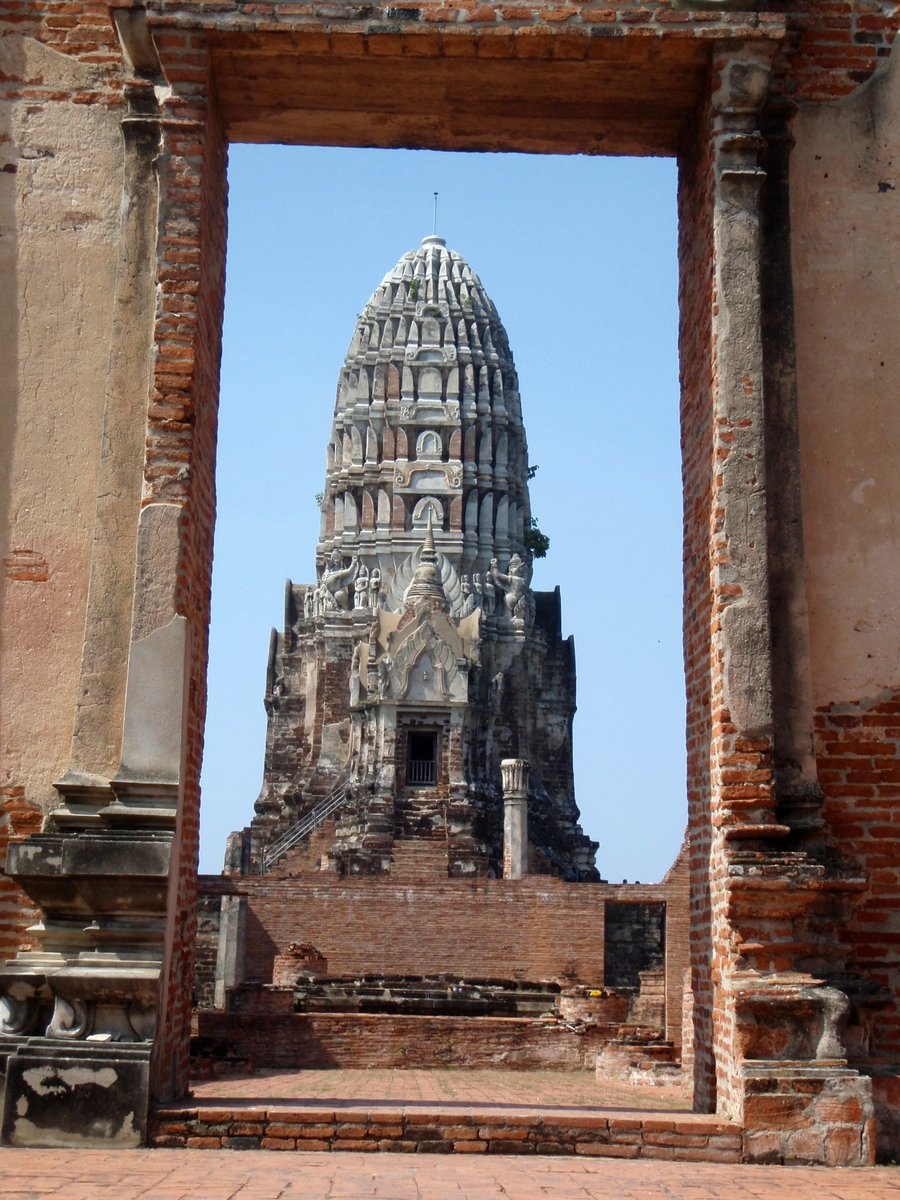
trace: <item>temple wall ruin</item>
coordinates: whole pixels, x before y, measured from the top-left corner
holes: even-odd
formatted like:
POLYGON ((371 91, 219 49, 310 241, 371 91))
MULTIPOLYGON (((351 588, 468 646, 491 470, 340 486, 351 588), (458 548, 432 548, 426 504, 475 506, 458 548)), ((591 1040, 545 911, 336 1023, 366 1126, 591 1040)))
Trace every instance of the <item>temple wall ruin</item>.
POLYGON ((900 962, 900 885, 898 832, 894 820, 900 795, 900 664, 897 659, 896 587, 900 545, 900 496, 896 468, 898 425, 895 385, 900 359, 896 334, 896 250, 900 228, 897 169, 897 124, 900 113, 900 67, 895 46, 891 69, 834 106, 802 108, 796 119, 792 193, 800 429, 810 631, 810 684, 815 713, 815 751, 828 825, 843 853, 861 863, 868 885, 840 934, 851 965, 895 999, 866 1026, 856 1030, 859 1057, 868 1063, 882 1120, 882 1145, 896 1140, 899 1091, 893 1066, 900 1051, 900 962))
POLYGON ((576 1032, 557 1025, 519 1018, 413 1017, 381 1016, 377 1014, 282 1014, 236 1018, 227 1014, 204 1012, 198 1019, 203 1041, 224 1042, 234 1060, 274 1070, 351 1069, 502 1069, 574 1071, 593 1070, 604 1036, 594 1028, 576 1032))
MULTIPOLYGON (((896 231, 896 61, 891 82, 886 63, 898 21, 894 0, 789 3, 764 12, 700 13, 624 2, 602 10, 576 4, 490 9, 420 3, 397 10, 309 5, 128 5, 22 2, 6 5, 0 126, 4 367, 0 472, 3 740, 0 846, 33 835, 37 819, 65 799, 75 826, 140 748, 140 704, 129 714, 125 679, 153 638, 180 636, 184 656, 166 685, 185 712, 153 779, 179 801, 171 859, 153 1095, 180 1095, 186 1075, 214 477, 215 404, 225 245, 225 144, 231 140, 680 155, 682 386, 685 499, 685 621, 692 885, 693 1027, 696 1104, 744 1123, 747 1156, 853 1163, 872 1158, 867 1072, 875 1076, 882 1144, 896 1146, 898 846, 893 813, 898 784, 896 620, 896 404, 889 404, 897 313, 885 266, 896 231), (818 1093, 803 1090, 784 1065, 789 1047, 759 1037, 774 994, 801 1017, 818 1093), (849 1068, 829 1066, 842 1020, 837 993, 856 997, 844 1047, 849 1068), (776 982, 791 970, 833 982, 792 992, 776 982), (294 102, 303 86, 318 89, 320 104, 294 102), (784 1120, 802 1106, 802 1127, 784 1120), (118 12, 124 55, 110 16, 118 12)), ((23 944, 31 911, 3 879, 0 939, 8 955, 23 944)))
MULTIPOLYGON (((197 977, 197 994, 210 1007, 220 925, 217 900, 227 894, 246 898, 242 981, 266 984, 272 980, 274 959, 293 943, 311 943, 327 958, 329 977, 352 977, 368 974, 447 974, 476 979, 499 978, 530 982, 549 981, 568 975, 575 982, 597 988, 622 981, 607 978, 604 934, 607 903, 627 910, 622 935, 629 941, 654 940, 643 929, 645 911, 669 908, 655 926, 669 976, 679 982, 669 997, 666 1037, 681 1045, 681 980, 688 963, 686 873, 674 872, 660 885, 569 884, 545 875, 518 880, 449 880, 398 884, 379 878, 332 879, 313 873, 288 879, 200 877, 204 921, 197 948, 203 966, 197 977)), ((635 985, 625 955, 615 959, 635 985)))
MULTIPOLYGON (((33 831, 60 800, 52 785, 67 769, 73 733, 73 709, 79 702, 79 677, 91 565, 118 252, 122 182, 122 141, 117 100, 103 67, 37 38, 8 33, 0 45, 2 71, 26 89, 17 104, 7 90, 0 115, 0 198, 2 293, 0 332, 4 363, 0 410, 0 530, 3 561, 2 604, 3 635, 0 644, 4 698, 3 773, 0 782, 0 851, 5 859, 6 840, 33 831)), ((122 562, 115 589, 107 594, 107 613, 127 630, 117 654, 97 645, 92 652, 116 660, 117 681, 95 703, 108 712, 104 733, 89 750, 94 770, 114 770, 118 758, 133 577, 135 504, 125 493, 116 496, 116 529, 108 553, 122 562)), ((33 914, 5 877, 0 880, 0 945, 5 958, 21 945, 33 914)), ((110 63, 119 59, 113 46, 106 47, 110 63)))

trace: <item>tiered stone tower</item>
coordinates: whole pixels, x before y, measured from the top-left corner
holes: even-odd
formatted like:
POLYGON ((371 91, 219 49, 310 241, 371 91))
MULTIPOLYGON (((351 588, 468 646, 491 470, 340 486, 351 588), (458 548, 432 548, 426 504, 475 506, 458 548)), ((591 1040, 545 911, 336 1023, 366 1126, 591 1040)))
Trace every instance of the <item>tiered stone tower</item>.
POLYGON ((230 838, 225 868, 246 873, 273 868, 285 845, 334 812, 335 834, 318 865, 345 873, 390 872, 402 844, 427 843, 436 870, 454 876, 500 874, 503 868, 503 804, 500 761, 516 758, 530 764, 527 805, 531 870, 595 880, 594 844, 581 832, 573 791, 571 730, 575 704, 574 643, 561 637, 559 593, 532 593, 527 451, 515 367, 497 311, 467 262, 432 235, 390 271, 362 311, 341 373, 329 445, 315 585, 287 585, 284 632, 272 634, 265 701, 269 717, 264 780, 251 828, 230 838))

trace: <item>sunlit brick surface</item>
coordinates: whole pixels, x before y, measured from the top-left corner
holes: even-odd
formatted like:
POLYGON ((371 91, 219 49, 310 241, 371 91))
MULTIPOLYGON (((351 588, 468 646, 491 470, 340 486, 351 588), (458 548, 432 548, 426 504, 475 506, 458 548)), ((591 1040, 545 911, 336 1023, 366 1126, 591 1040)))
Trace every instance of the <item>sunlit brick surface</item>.
POLYGON ((554 1196, 558 1200, 670 1200, 674 1197, 696 1200, 762 1200, 816 1196, 834 1200, 881 1200, 900 1192, 900 1180, 891 1168, 844 1170, 805 1168, 633 1162, 618 1160, 450 1156, 423 1154, 412 1157, 382 1155, 309 1153, 301 1161, 260 1151, 237 1154, 226 1151, 38 1151, 0 1150, 4 1196, 37 1200, 64 1194, 68 1200, 241 1200, 363 1200, 368 1197, 401 1200, 538 1200, 554 1196))

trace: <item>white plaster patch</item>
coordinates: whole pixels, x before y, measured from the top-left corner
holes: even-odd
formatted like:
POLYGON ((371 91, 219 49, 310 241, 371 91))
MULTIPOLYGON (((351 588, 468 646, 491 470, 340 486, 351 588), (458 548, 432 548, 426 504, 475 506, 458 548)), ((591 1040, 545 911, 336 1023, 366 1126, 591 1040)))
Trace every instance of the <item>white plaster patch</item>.
POLYGON ((83 1134, 67 1128, 63 1130, 52 1127, 47 1128, 38 1126, 27 1120, 16 1120, 10 1140, 12 1145, 19 1145, 29 1148, 58 1148, 63 1137, 67 1146, 72 1147, 79 1146, 104 1148, 112 1144, 130 1148, 140 1145, 140 1137, 134 1121, 134 1112, 127 1114, 118 1130, 110 1121, 103 1122, 94 1132, 83 1134))
POLYGON ((73 1087, 82 1084, 91 1084, 105 1088, 113 1087, 118 1082, 118 1073, 110 1067, 97 1070, 81 1067, 74 1067, 60 1072, 60 1077, 64 1082, 73 1087))
POLYGON ((23 1073, 23 1079, 36 1095, 64 1095, 67 1089, 60 1084, 51 1082, 56 1076, 47 1073, 46 1068, 33 1068, 23 1073))
POLYGON ((115 1085, 118 1079, 117 1072, 111 1067, 94 1070, 83 1067, 72 1067, 56 1072, 49 1073, 46 1068, 32 1068, 23 1072, 23 1079, 36 1095, 66 1095, 69 1089, 82 1084, 91 1084, 108 1089, 115 1085))
POLYGON ((874 487, 876 482, 874 478, 867 478, 859 483, 850 493, 852 500, 857 504, 862 504, 866 502, 866 493, 870 488, 874 487))

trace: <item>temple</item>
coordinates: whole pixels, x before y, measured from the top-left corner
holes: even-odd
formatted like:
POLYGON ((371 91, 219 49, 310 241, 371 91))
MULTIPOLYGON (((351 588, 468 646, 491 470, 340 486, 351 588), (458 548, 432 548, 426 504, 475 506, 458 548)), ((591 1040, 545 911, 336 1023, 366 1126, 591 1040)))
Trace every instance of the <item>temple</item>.
MULTIPOLYGON (((249 1132, 245 1107, 186 1106, 198 1051, 224 1045, 231 1066, 540 1064, 562 1070, 680 1062, 693 1114, 515 1124, 515 1136, 480 1125, 459 1141, 460 1109, 349 1139, 354 1148, 481 1150, 852 1165, 897 1161, 900 1141, 900 663, 897 653, 897 284, 887 246, 895 217, 900 61, 894 0, 764 6, 727 0, 609 7, 334 4, 72 2, 13 6, 4 38, 0 187, 3 357, 0 447, 0 866, 0 1143, 11 1146, 348 1147, 341 1106, 285 1137, 278 1105, 249 1132), (272 650, 267 778, 249 832, 231 839, 228 873, 197 878, 198 848, 231 142, 678 158, 680 378, 688 850, 658 886, 612 885, 592 879, 591 845, 578 830, 571 781, 572 650, 560 637, 557 600, 530 593, 527 550, 536 548, 514 374, 500 324, 471 271, 433 239, 400 263, 363 314, 342 381, 314 587, 289 589, 287 621, 272 650), (406 1013, 364 1010, 399 994, 418 975, 406 1013)), ((579 270, 600 277, 604 243, 622 232, 596 205, 579 270)), ((297 225, 319 237, 316 208, 297 206, 297 225)), ((557 213, 540 213, 541 237, 553 238, 557 213)), ((641 727, 654 733, 652 679, 641 727)), ((362 187, 361 224, 373 214, 371 189, 362 187)))
POLYGON ((441 877, 553 874, 569 880, 597 880, 594 843, 581 832, 574 796, 572 753, 575 677, 574 641, 561 637, 560 593, 531 591, 532 549, 544 547, 530 514, 528 456, 516 372, 505 330, 476 273, 441 237, 430 236, 389 271, 360 314, 340 376, 327 460, 315 584, 286 586, 284 630, 272 634, 265 695, 268 729, 263 785, 251 826, 229 840, 225 870, 241 874, 316 868, 344 875, 390 873, 411 856, 441 877))

